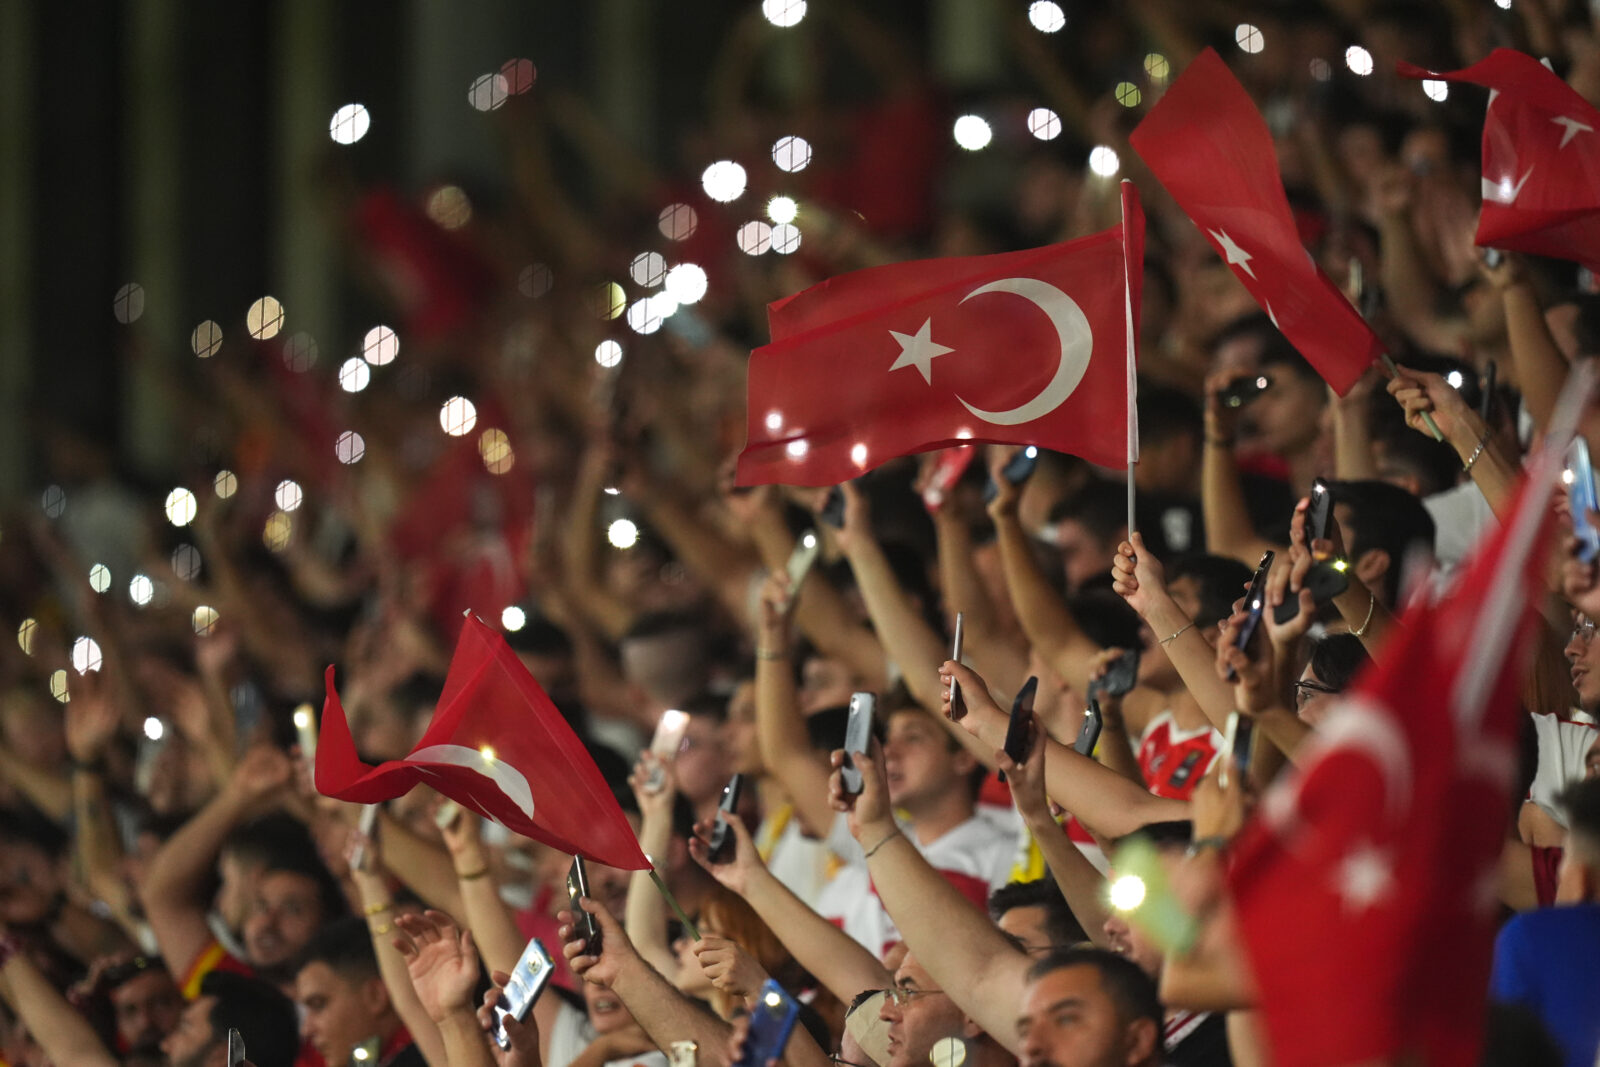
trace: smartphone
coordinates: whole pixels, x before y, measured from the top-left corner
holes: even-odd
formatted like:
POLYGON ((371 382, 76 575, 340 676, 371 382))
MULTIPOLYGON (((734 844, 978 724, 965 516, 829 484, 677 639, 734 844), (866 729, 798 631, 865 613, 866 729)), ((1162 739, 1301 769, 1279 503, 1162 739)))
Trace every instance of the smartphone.
POLYGON ((569 899, 569 909, 574 915, 574 933, 585 940, 584 954, 598 957, 602 951, 601 929, 595 917, 582 909, 579 904, 580 898, 591 895, 585 864, 582 856, 575 856, 567 877, 567 887, 569 899))
POLYGON ((1567 451, 1567 470, 1570 474, 1569 499, 1573 529, 1579 541, 1577 556, 1583 562, 1593 562, 1600 551, 1600 533, 1588 518, 1588 511, 1599 510, 1594 475, 1586 440, 1582 436, 1574 438, 1567 451))
MULTIPOLYGON (((1344 592, 1349 586, 1348 572, 1349 566, 1345 560, 1333 559, 1314 563, 1305 576, 1303 587, 1311 591, 1314 605, 1321 606, 1344 592)), ((1291 622, 1299 612, 1299 597, 1286 595, 1284 601, 1274 609, 1274 620, 1281 625, 1291 622)))
POLYGON ((1098 699, 1091 697, 1084 713, 1084 718, 1074 745, 1075 751, 1087 757, 1092 756, 1103 726, 1103 718, 1098 699))
MULTIPOLYGON (((689 713, 676 709, 668 709, 661 714, 649 750, 664 764, 674 762, 680 750, 686 733, 689 720, 689 713)), ((665 779, 665 768, 659 765, 652 771, 646 787, 653 791, 661 788, 665 779)))
MULTIPOLYGON (((1254 575, 1245 599, 1246 619, 1241 625, 1236 637, 1235 646, 1241 650, 1246 650, 1260 623, 1265 603, 1265 584, 1275 556, 1274 552, 1266 551, 1254 575)), ((1231 682, 1236 680, 1236 672, 1230 668, 1226 679, 1231 682)))
POLYGON ((1032 716, 1038 681, 1036 677, 1030 677, 1018 692, 1013 702, 1003 748, 1006 754, 1017 764, 1026 760, 1032 741, 1032 716))
POLYGON ((923 488, 922 497, 926 510, 931 513, 936 512, 941 508, 950 491, 954 487, 976 456, 976 449, 968 444, 943 450, 936 461, 927 483, 923 488))
POLYGON ((1318 477, 1312 483, 1307 510, 1305 527, 1309 546, 1311 542, 1327 539, 1333 515, 1334 498, 1330 487, 1324 478, 1318 477))
POLYGON ((771 1061, 780 1059, 798 1018, 800 1005, 774 980, 769 978, 761 987, 756 1005, 750 1015, 750 1023, 742 1054, 732 1067, 764 1067, 771 1061))
POLYGON ((553 959, 542 943, 536 938, 529 941, 511 974, 508 982, 494 1006, 494 1021, 491 1033, 499 1048, 510 1052, 511 1046, 504 1021, 508 1016, 521 1021, 525 1019, 553 974, 554 968, 553 959))
MULTIPOLYGON (((953 676, 950 683, 950 720, 959 721, 966 715, 967 708, 958 682, 953 676)), ((963 651, 964 625, 964 613, 958 612, 955 619, 951 656, 952 661, 960 663, 963 651)))
POLYGON ((1218 394, 1220 402, 1227 408, 1236 409, 1244 406, 1257 398, 1270 387, 1272 380, 1269 376, 1258 374, 1241 376, 1228 382, 1218 394))
POLYGON ((376 804, 364 805, 359 820, 357 830, 359 837, 357 845, 351 854, 349 863, 351 870, 366 870, 367 845, 375 835, 381 806, 376 804))
POLYGON ((1124 649, 1101 677, 1090 684, 1091 696, 1095 693, 1102 693, 1108 696, 1124 696, 1136 685, 1140 664, 1141 654, 1138 649, 1124 649))
MULTIPOLYGON (((1039 450, 1036 446, 1028 446, 1015 453, 1007 463, 1002 467, 1001 476, 1005 481, 1014 486, 1023 484, 1033 473, 1037 465, 1039 450)), ((996 485, 991 481, 986 488, 985 501, 992 501, 998 493, 996 485)))
POLYGON ((238 1067, 246 1060, 246 1051, 243 1039, 240 1031, 234 1028, 230 1028, 227 1033, 227 1055, 226 1062, 229 1067, 238 1067))
POLYGON ((844 522, 845 499, 841 487, 836 485, 830 489, 818 514, 820 520, 837 529, 842 529, 844 522))
POLYGON ((817 560, 820 548, 820 540, 815 530, 807 530, 802 534, 787 561, 786 568, 791 606, 797 602, 801 585, 817 560))
POLYGON ((724 788, 719 804, 717 817, 707 842, 708 852, 707 861, 718 864, 731 860, 736 838, 729 823, 739 802, 744 778, 743 774, 735 773, 724 788))
POLYGON ((446 798, 439 806, 434 815, 435 823, 441 831, 448 830, 462 814, 462 809, 456 801, 446 798))
POLYGON ((302 702, 293 713, 293 720, 301 756, 307 765, 314 768, 318 742, 318 734, 315 712, 311 704, 302 702))
POLYGON ((860 770, 854 766, 852 753, 858 752, 865 753, 869 750, 876 700, 875 694, 868 692, 857 692, 852 694, 850 701, 843 748, 845 753, 841 769, 844 791, 850 795, 859 795, 864 786, 860 770))

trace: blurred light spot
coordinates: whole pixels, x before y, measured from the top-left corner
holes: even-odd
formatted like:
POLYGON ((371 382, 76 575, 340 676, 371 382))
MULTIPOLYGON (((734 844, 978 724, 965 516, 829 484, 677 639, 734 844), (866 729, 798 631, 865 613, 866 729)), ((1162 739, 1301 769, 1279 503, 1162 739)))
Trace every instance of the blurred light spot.
POLYGON ((653 251, 638 254, 631 261, 629 271, 634 282, 643 287, 652 288, 660 284, 666 275, 666 260, 658 253, 653 251))
POLYGON ((505 81, 508 92, 513 95, 520 95, 530 90, 536 81, 537 71, 535 64, 527 58, 517 58, 506 61, 500 68, 500 73, 505 81))
POLYGON ((1446 381, 1451 387, 1460 390, 1465 381, 1464 376, 1460 370, 1451 370, 1445 376, 1446 381))
POLYGON ((296 730, 305 730, 311 728, 314 724, 313 710, 309 704, 300 704, 292 714, 292 720, 296 730))
POLYGON ((510 85, 505 75, 499 72, 482 74, 474 80, 469 88, 468 99, 471 106, 478 111, 490 111, 503 106, 510 94, 510 85))
POLYGON ((662 324, 662 317, 658 304, 651 298, 647 297, 634 302, 627 310, 627 321, 630 328, 642 335, 650 334, 656 332, 662 324))
POLYGON ((263 543, 273 553, 281 552, 289 546, 293 532, 293 519, 284 511, 274 511, 268 516, 263 529, 263 543))
POLYGON ((680 304, 694 304, 704 297, 708 288, 708 278, 703 268, 693 263, 680 263, 667 272, 664 285, 664 291, 680 304))
POLYGON ((1569 486, 1573 484, 1576 478, 1575 470, 1567 468, 1562 471, 1561 477, 1564 484, 1569 486))
POLYGON ((973 431, 969 428, 961 428, 956 431, 956 439, 969 440, 974 436, 973 431))
POLYGON ((750 255, 758 255, 766 253, 771 248, 772 238, 772 226, 765 221, 753 220, 742 225, 737 232, 736 241, 741 251, 750 255))
POLYGON ((304 373, 317 363, 319 356, 319 347, 313 336, 307 332, 300 331, 290 337, 285 345, 282 355, 285 365, 294 373, 304 373))
POLYGON ((992 139, 992 131, 989 123, 980 116, 968 114, 956 118, 953 128, 953 135, 958 146, 967 151, 978 151, 988 146, 992 139))
POLYGON ((1359 45, 1352 45, 1345 51, 1345 61, 1347 66, 1351 71, 1359 76, 1365 76, 1370 75, 1373 69, 1373 59, 1369 51, 1359 45))
POLYGON ((461 396, 454 396, 445 401, 441 408, 439 418, 441 427, 449 436, 462 436, 474 429, 477 419, 477 412, 471 401, 461 396))
POLYGON ((337 143, 347 145, 356 143, 364 137, 370 128, 370 114, 364 105, 357 103, 350 103, 342 106, 335 111, 330 122, 329 131, 331 139, 337 143))
POLYGON ((362 344, 362 358, 368 363, 374 366, 381 366, 389 364, 397 357, 400 347, 398 336, 393 329, 385 325, 373 326, 365 335, 362 344))
POLYGON ((462 227, 471 219, 472 205, 465 191, 458 186, 451 184, 446 184, 433 191, 426 202, 425 210, 429 217, 442 228, 453 231, 462 227))
POLYGON ((257 340, 267 340, 276 336, 283 327, 286 316, 284 307, 274 296, 266 295, 253 302, 247 313, 247 329, 251 337, 257 340))
POLYGON ((1503 10, 1510 10, 1512 6, 1512 0, 1495 0, 1496 6, 1503 10))
POLYGON ((364 440, 358 432, 348 430, 341 433, 336 440, 335 452, 340 464, 351 465, 357 463, 365 456, 365 445, 364 440))
POLYGON ((767 217, 775 223, 791 223, 798 215, 798 205, 792 197, 779 195, 771 198, 767 206, 767 217))
POLYGON ((1035 29, 1044 33, 1055 33, 1065 27, 1066 19, 1063 9, 1053 0, 1035 0, 1030 5, 1028 11, 1029 20, 1035 29))
POLYGON ((496 751, 491 745, 484 745, 479 747, 479 752, 485 761, 493 763, 496 758, 496 751))
POLYGON ((595 361, 603 368, 609 369, 618 366, 623 359, 624 351, 620 343, 610 339, 600 342, 597 346, 594 353, 595 361))
POLYGON ((177 546, 172 553, 170 560, 173 571, 180 580, 186 581, 193 581, 199 574, 202 563, 202 559, 198 549, 193 545, 185 543, 177 546))
POLYGON ((222 342, 222 329, 218 323, 209 319, 201 322, 191 333, 191 348, 196 356, 203 359, 212 357, 219 349, 222 342))
POLYGON ((1033 109, 1029 114, 1027 120, 1030 134, 1037 139, 1044 141, 1054 140, 1062 132, 1062 123, 1058 114, 1051 109, 1042 107, 1033 109))
POLYGON ((1092 172, 1101 177, 1110 177, 1115 175, 1120 167, 1120 160, 1115 150, 1108 146, 1101 145, 1094 148, 1091 152, 1089 158, 1089 166, 1092 172))
POLYGON ((737 163, 725 160, 715 162, 706 168, 702 175, 702 185, 707 196, 718 202, 732 202, 745 192, 747 177, 744 168, 737 163))
POLYGON ((773 227, 771 234, 772 249, 779 254, 788 255, 798 250, 801 244, 801 231, 792 224, 780 224, 773 227))
POLYGON ((1264 48, 1264 36, 1259 28, 1252 24, 1242 23, 1236 26, 1235 35, 1235 41, 1239 48, 1248 54, 1259 54, 1264 48))
POLYGON ((102 563, 95 563, 90 569, 88 577, 91 588, 98 594, 103 594, 108 590, 112 582, 112 575, 110 569, 102 563))
POLYGON ((613 486, 609 486, 604 488, 603 492, 607 495, 612 496, 616 496, 620 495, 620 489, 613 486))
POLYGON ((42 495, 42 507, 48 518, 58 518, 64 511, 66 504, 66 497, 64 489, 58 485, 49 485, 42 495))
POLYGON ((762 14, 772 25, 782 28, 794 27, 803 19, 807 11, 807 0, 762 0, 762 14))
POLYGON ((553 273, 547 264, 535 263, 524 267, 519 272, 518 283, 519 293, 530 299, 537 299, 547 294, 553 286, 553 273))
POLYGON ((1430 100, 1437 102, 1443 102, 1447 100, 1449 93, 1449 84, 1443 80, 1425 79, 1421 82, 1423 90, 1430 100))
POLYGON ((492 474, 501 475, 510 471, 514 463, 514 452, 508 436, 502 429, 491 428, 484 431, 479 437, 478 444, 480 455, 486 469, 492 474))
POLYGON ((637 525, 629 519, 620 518, 611 522, 607 529, 607 540, 616 549, 629 549, 637 543, 639 534, 637 525))
POLYGON ((30 617, 23 620, 20 624, 17 631, 17 638, 19 646, 24 653, 29 656, 33 656, 35 639, 38 629, 38 624, 36 620, 30 617))
POLYGON ((857 442, 852 446, 850 454, 852 462, 859 466, 865 466, 868 454, 868 449, 865 443, 861 442, 857 442))
POLYGON ((213 480, 214 490, 219 499, 228 499, 236 493, 238 484, 236 475, 229 470, 223 469, 218 472, 213 480))
POLYGON ((1325 59, 1318 57, 1310 60, 1309 71, 1313 79, 1319 82, 1326 82, 1330 80, 1332 75, 1332 65, 1325 59))
POLYGON ((1143 68, 1147 76, 1157 83, 1165 82, 1170 77, 1170 64, 1166 57, 1159 53, 1149 53, 1144 57, 1143 68))
POLYGON ((191 618, 192 628, 197 635, 206 636, 211 635, 219 620, 219 613, 213 608, 207 605, 200 605, 195 608, 191 618))
POLYGON ((664 237, 674 241, 683 241, 692 236, 696 230, 698 223, 697 214, 691 205, 683 203, 673 203, 662 209, 658 216, 658 228, 664 237))
POLYGON ((1114 90, 1114 95, 1118 104, 1126 108, 1135 108, 1142 102, 1142 93, 1139 87, 1132 82, 1124 81, 1118 83, 1114 90))
POLYGON ((185 526, 194 520, 197 512, 197 504, 194 494, 186 488, 180 487, 172 489, 166 498, 164 508, 167 519, 173 525, 179 527, 185 526))
POLYGON ((164 726, 160 719, 153 716, 146 716, 143 725, 143 731, 146 738, 152 741, 160 741, 164 735, 164 726))
POLYGON ((340 386, 345 392, 354 393, 362 391, 368 386, 371 376, 370 365, 361 357, 351 357, 341 365, 338 376, 340 386))
POLYGON ((801 136, 787 135, 774 142, 771 155, 775 165, 785 172, 797 172, 804 169, 812 160, 812 146, 801 136))
POLYGON ((807 441, 801 438, 789 442, 785 448, 786 454, 793 459, 800 459, 807 455, 809 450, 809 446, 807 441))
POLYGON ((626 295, 621 285, 615 282, 604 282, 590 291, 590 308, 597 317, 604 320, 614 320, 623 314, 626 309, 626 295))
POLYGON ((1143 880, 1133 875, 1123 875, 1112 882, 1109 888, 1109 897, 1112 907, 1120 911, 1129 911, 1138 908, 1145 898, 1146 888, 1143 880))
POLYGON ((93 638, 86 636, 79 636, 74 642, 71 653, 72 666, 81 676, 91 671, 99 671, 103 665, 103 656, 100 646, 93 638))
POLYGON ((115 317, 120 323, 129 324, 141 317, 145 306, 145 292, 142 286, 136 283, 127 283, 120 287, 115 294, 113 308, 115 317))
POLYGON ((52 697, 59 702, 64 704, 69 702, 68 685, 68 677, 65 669, 56 669, 49 677, 49 688, 52 697))
POLYGON ((291 512, 298 509, 302 505, 304 497, 302 487, 292 479, 284 479, 275 487, 274 498, 278 508, 286 512, 291 512))
POLYGON ((154 583, 148 576, 141 573, 134 576, 129 582, 128 593, 130 599, 136 606, 143 607, 148 606, 154 595, 154 583))
POLYGON ((503 609, 501 619, 502 628, 507 631, 514 632, 522 630, 526 624, 526 615, 523 609, 514 604, 503 609))

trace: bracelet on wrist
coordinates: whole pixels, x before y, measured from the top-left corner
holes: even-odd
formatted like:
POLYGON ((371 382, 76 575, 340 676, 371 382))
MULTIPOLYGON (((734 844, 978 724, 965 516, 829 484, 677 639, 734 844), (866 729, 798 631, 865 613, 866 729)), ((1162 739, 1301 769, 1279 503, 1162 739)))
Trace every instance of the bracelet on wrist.
POLYGON ((1369 593, 1369 606, 1364 620, 1360 627, 1353 629, 1350 633, 1359 638, 1364 637, 1371 622, 1375 611, 1375 593, 1369 593))
POLYGON ((864 858, 870 858, 886 844, 895 837, 901 836, 900 829, 894 829, 880 840, 871 848, 865 851, 864 858))
POLYGON ((1189 858, 1193 858, 1208 849, 1215 849, 1219 852, 1225 852, 1230 844, 1230 839, 1220 835, 1210 835, 1193 841, 1186 849, 1185 856, 1189 858))
POLYGON ((1463 468, 1464 472, 1470 473, 1473 467, 1485 450, 1489 440, 1489 433, 1487 430, 1479 441, 1476 447, 1469 457, 1464 461, 1463 468))
POLYGON ((457 878, 461 881, 470 881, 480 879, 485 877, 490 873, 488 867, 484 866, 477 870, 469 873, 457 872, 457 878))
POLYGON ((1167 637, 1161 639, 1159 643, 1163 646, 1167 646, 1176 639, 1195 625, 1194 621, 1192 620, 1167 637))
POLYGON ((369 930, 372 936, 379 937, 385 936, 391 933, 393 929, 393 925, 388 922, 374 925, 369 924, 369 930))
POLYGON ((756 657, 761 660, 774 661, 788 659, 788 654, 785 650, 765 648, 758 648, 756 651, 756 657))

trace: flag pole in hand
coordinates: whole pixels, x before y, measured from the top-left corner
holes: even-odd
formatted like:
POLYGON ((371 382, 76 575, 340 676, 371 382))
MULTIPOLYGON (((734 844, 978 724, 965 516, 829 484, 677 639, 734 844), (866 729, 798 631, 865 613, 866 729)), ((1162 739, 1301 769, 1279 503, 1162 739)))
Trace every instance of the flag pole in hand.
MULTIPOLYGON (((1444 438, 1431 413, 1424 410, 1421 415, 1429 431, 1436 441, 1442 442, 1444 438)), ((1383 353, 1380 357, 1386 372, 1392 379, 1399 376, 1398 368, 1389 354, 1383 353)))
POLYGON ((700 941, 701 937, 697 928, 651 863, 648 873, 652 881, 671 909, 682 923, 693 940, 700 941))
POLYGON ((1137 391, 1136 349, 1137 343, 1137 306, 1142 284, 1143 260, 1143 217, 1136 187, 1129 179, 1124 178, 1119 185, 1126 253, 1124 257, 1126 338, 1127 470, 1127 528, 1130 539, 1136 529, 1135 508, 1136 495, 1135 467, 1139 457, 1139 438, 1136 405, 1137 391), (1138 228, 1138 237, 1133 241, 1126 240, 1130 224, 1138 228))

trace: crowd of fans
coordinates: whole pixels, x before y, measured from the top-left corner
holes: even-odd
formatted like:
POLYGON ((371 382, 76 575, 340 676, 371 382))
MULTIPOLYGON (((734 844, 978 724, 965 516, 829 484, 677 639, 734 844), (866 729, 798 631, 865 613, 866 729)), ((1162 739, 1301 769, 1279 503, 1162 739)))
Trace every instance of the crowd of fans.
MULTIPOLYGON (((392 309, 400 348, 361 367, 362 392, 294 335, 231 332, 173 388, 190 422, 180 495, 127 474, 95 435, 60 418, 44 444, 43 500, 11 515, 0 550, 0 599, 18 636, 0 652, 0 1056, 15 1067, 224 1063, 236 1029, 253 1064, 646 1065, 731 1064, 768 977, 804 1004, 782 1059, 791 1067, 1268 1063, 1249 999, 1226 1002, 1108 903, 1106 866, 1117 842, 1143 834, 1177 886, 1212 884, 1258 789, 1294 764, 1331 705, 1393 633, 1408 584, 1449 571, 1507 508, 1522 458, 1548 424, 1570 361, 1600 354, 1600 295, 1576 264, 1508 256, 1489 267, 1473 246, 1483 97, 1458 86, 1441 102, 1392 72, 1395 60, 1461 67, 1503 44, 1547 57, 1578 91, 1600 104, 1600 20, 1576 0, 1067 4, 1067 32, 1041 33, 1021 0, 997 6, 1012 83, 979 99, 955 100, 893 25, 874 23, 867 5, 815 1, 801 26, 778 31, 753 9, 727 32, 704 124, 681 137, 685 173, 721 158, 743 163, 750 187, 730 206, 632 157, 563 86, 537 84, 485 117, 504 134, 511 196, 441 215, 433 198, 328 184, 352 272, 392 309), (1150 213, 1140 357, 1137 534, 1128 530, 1123 474, 1048 452, 1021 486, 1002 475, 1012 450, 986 446, 935 506, 920 494, 937 459, 902 458, 842 487, 839 526, 818 517, 826 491, 732 486, 750 349, 764 340, 764 304, 846 270, 918 257, 984 254, 1064 240, 1116 222, 1115 181, 1085 166, 1093 146, 1112 147, 1150 213), (588 865, 597 947, 576 932, 565 883, 572 858, 488 824, 421 787, 383 806, 371 835, 357 833, 361 808, 316 795, 293 721, 334 663, 358 750, 369 764, 406 755, 431 716, 463 609, 499 627, 602 769, 697 938, 645 874, 588 865), (1401 371, 1334 397, 1127 149, 1126 133, 1199 47, 1215 43, 1267 114, 1303 240, 1387 341, 1401 371), (556 957, 554 980, 501 1051, 486 1037, 496 1000, 532 936, 556 957), (1237 650, 1237 600, 1267 549, 1278 552, 1267 597, 1302 609, 1237 650), (1141 653, 1132 689, 1099 697, 1105 725, 1092 758, 1073 751, 1090 689, 1129 648, 1141 653), (842 788, 846 706, 860 690, 878 695, 859 795, 842 788), (777 193, 795 198, 800 247, 783 255, 739 227, 777 193), (1011 697, 1037 677, 1035 738, 1020 761, 1002 751, 1011 697), (706 295, 675 310, 643 302, 676 263, 704 268, 706 295), (1224 722, 1237 709, 1258 734, 1247 773, 1217 774, 1224 722), (704 841, 732 774, 744 776, 729 853, 714 863, 704 841), (1320 607, 1299 584, 1312 560, 1347 560, 1347 590, 1320 607), (1327 540, 1307 541, 1303 501, 1320 476, 1336 501, 1327 540), (967 154, 945 132, 963 110, 988 114, 994 142, 967 154), (808 532, 821 540, 821 561, 795 587, 787 563, 808 532), (687 728, 664 754, 649 745, 666 709, 687 712, 687 728), (775 165, 771 145, 799 135, 808 145, 805 169, 775 165), (1023 116, 1049 106, 1065 129, 1040 141, 1023 116), (1221 398, 1242 377, 1265 387, 1237 407, 1221 398), (964 662, 949 661, 955 613, 964 618, 964 662), (1363 46, 1371 74, 1344 59, 1363 46)), ((1600 575, 1573 555, 1567 526, 1552 553, 1542 650, 1525 691, 1524 799, 1507 824, 1487 1055, 1491 1062, 1593 1064, 1600 1036, 1600 575)))

